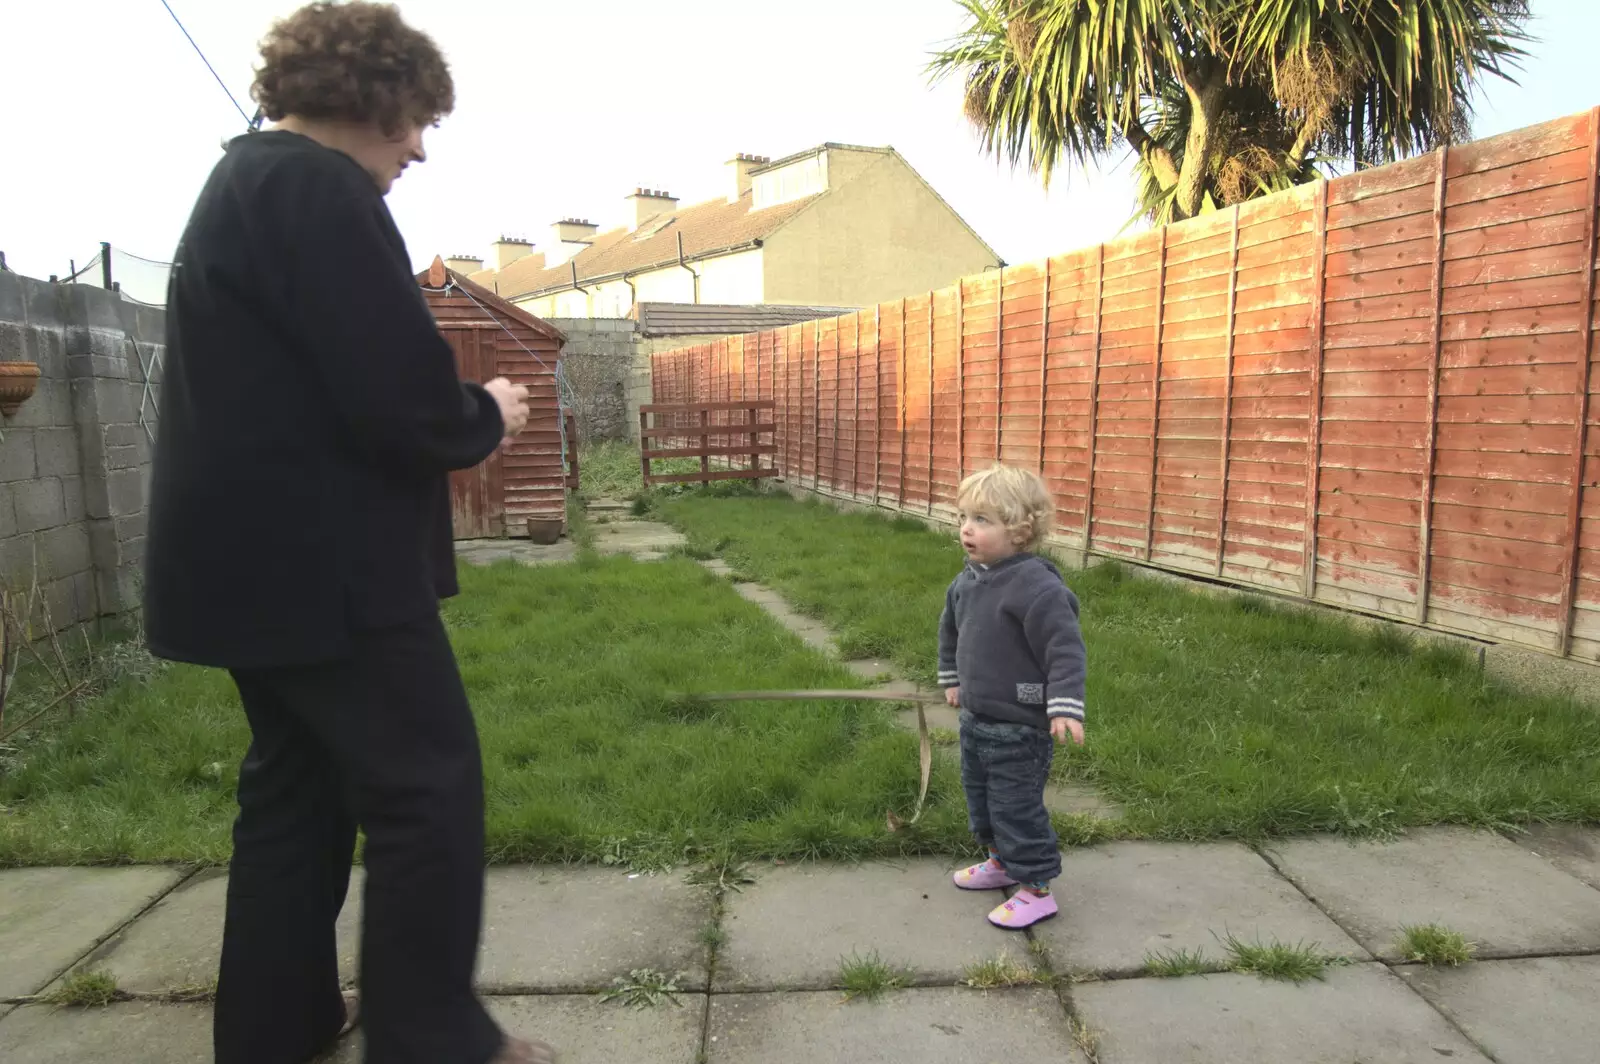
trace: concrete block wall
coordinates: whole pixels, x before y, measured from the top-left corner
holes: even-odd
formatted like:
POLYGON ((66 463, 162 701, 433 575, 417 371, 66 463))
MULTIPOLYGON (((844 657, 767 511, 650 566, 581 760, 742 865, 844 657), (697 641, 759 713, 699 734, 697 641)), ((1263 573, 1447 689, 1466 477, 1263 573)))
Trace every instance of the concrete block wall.
POLYGON ((165 324, 163 310, 123 301, 118 294, 87 286, 54 284, 0 271, 0 361, 33 361, 41 367, 36 393, 0 425, 0 581, 21 590, 36 577, 47 596, 53 621, 62 627, 131 611, 139 606, 152 442, 158 419, 159 373, 155 368, 164 352, 165 324), (144 388, 147 367, 155 378, 151 395, 144 388))
POLYGON ((573 394, 575 413, 580 440, 629 439, 637 435, 637 403, 633 401, 633 379, 639 348, 635 322, 625 319, 548 319, 568 337, 563 350, 563 371, 573 394))

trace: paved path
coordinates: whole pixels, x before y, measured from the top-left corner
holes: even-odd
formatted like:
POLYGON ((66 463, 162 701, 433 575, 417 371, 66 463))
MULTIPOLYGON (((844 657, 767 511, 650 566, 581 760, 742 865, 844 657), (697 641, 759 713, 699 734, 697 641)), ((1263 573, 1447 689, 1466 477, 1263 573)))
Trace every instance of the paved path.
MULTIPOLYGON (((1420 831, 1385 844, 1293 839, 1259 851, 1237 844, 1116 843, 1068 851, 1059 888, 1064 913, 1027 935, 1001 932, 983 920, 996 895, 960 893, 947 883, 948 861, 751 866, 739 889, 700 885, 684 870, 652 876, 580 867, 500 867, 490 871, 479 985, 503 1023, 559 1042, 564 1061, 693 1063, 1066 1061, 1108 1064, 1410 1064, 1442 1061, 1511 1064, 1594 1064, 1600 1025, 1600 830, 1567 828, 1511 837, 1446 828, 1420 831), (1320 979, 1297 985, 1229 972, 1160 979, 1143 975, 1149 954, 1188 950, 1221 967, 1229 935, 1246 942, 1300 944, 1339 959, 1320 979), (1443 923, 1478 944, 1478 959, 1458 969, 1433 969, 1404 963, 1395 950, 1401 924, 1443 923), (903 973, 907 985, 874 1002, 845 1000, 838 988, 842 958, 875 956, 903 973), (600 999, 614 978, 647 968, 677 980, 677 1001, 639 1010, 600 999), (984 991, 967 985, 974 964, 1003 959, 1028 983, 984 991)), ((218 871, 142 868, 0 870, 0 1061, 76 1064, 208 1061, 209 1004, 170 999, 206 993, 216 968, 226 878, 218 871), (97 1010, 25 1003, 80 969, 109 971, 129 999, 97 1010)), ((341 927, 345 973, 355 975, 360 883, 341 927)), ((337 1059, 359 1060, 354 1042, 337 1059)))

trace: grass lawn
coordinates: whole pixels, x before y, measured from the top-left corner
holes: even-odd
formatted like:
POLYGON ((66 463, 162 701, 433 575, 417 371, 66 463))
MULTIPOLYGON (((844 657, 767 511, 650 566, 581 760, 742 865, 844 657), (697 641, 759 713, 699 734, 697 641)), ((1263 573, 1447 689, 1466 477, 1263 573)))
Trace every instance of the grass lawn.
MULTIPOLYGON (((667 691, 853 685, 848 673, 808 649, 728 586, 685 559, 648 563, 589 557, 572 566, 527 568, 508 563, 491 569, 462 568, 463 594, 445 609, 479 724, 485 756, 491 860, 604 860, 647 867, 687 858, 850 857, 964 849, 967 844, 958 782, 947 764, 935 776, 930 808, 915 831, 890 835, 884 827, 886 810, 909 811, 918 786, 914 738, 893 726, 891 709, 872 704, 802 703, 680 708, 663 697, 667 691)), ((172 666, 118 686, 0 753, 0 865, 137 861, 225 861, 238 763, 249 736, 224 673, 172 666)))
MULTIPOLYGON (((1238 837, 1317 831, 1368 833, 1439 822, 1493 825, 1536 820, 1600 821, 1600 712, 1564 700, 1523 694, 1486 679, 1470 655, 1426 641, 1414 641, 1390 627, 1367 627, 1333 614, 1242 597, 1212 597, 1108 565, 1066 575, 1080 598, 1090 661, 1088 747, 1063 751, 1056 771, 1091 780, 1126 808, 1128 834, 1175 838, 1238 837)), ((682 496, 655 500, 655 510, 690 535, 692 551, 716 553, 842 633, 847 655, 884 655, 921 680, 931 680, 935 667, 937 622, 945 589, 963 562, 954 541, 913 519, 849 513, 771 493, 745 497, 682 496)))

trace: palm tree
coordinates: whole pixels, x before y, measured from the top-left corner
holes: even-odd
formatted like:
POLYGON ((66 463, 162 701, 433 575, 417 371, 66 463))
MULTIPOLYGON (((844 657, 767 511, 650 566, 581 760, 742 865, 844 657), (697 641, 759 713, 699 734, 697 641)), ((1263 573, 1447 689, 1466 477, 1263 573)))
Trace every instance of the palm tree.
POLYGON ((1142 212, 1161 224, 1309 180, 1340 163, 1362 168, 1465 138, 1470 130, 1470 91, 1486 75, 1508 78, 1521 55, 1529 0, 959 0, 969 23, 929 64, 935 80, 957 74, 965 79, 965 113, 981 133, 985 151, 1035 170, 1047 184, 1062 158, 1084 163, 1126 146, 1135 153, 1142 212))

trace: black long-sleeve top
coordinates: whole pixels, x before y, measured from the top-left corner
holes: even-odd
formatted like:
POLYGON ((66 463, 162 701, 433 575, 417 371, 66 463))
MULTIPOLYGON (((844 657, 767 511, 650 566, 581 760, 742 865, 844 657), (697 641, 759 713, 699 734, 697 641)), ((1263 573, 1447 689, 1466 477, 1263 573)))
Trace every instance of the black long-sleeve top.
POLYGON ((438 600, 456 592, 447 473, 476 465, 492 454, 505 428, 496 403, 481 387, 460 381, 451 347, 440 334, 413 277, 405 244, 375 183, 353 159, 297 134, 273 130, 233 140, 202 191, 179 246, 171 282, 146 554, 145 619, 151 650, 162 657, 224 667, 267 667, 335 659, 348 653, 352 631, 403 623, 438 609, 438 600))

